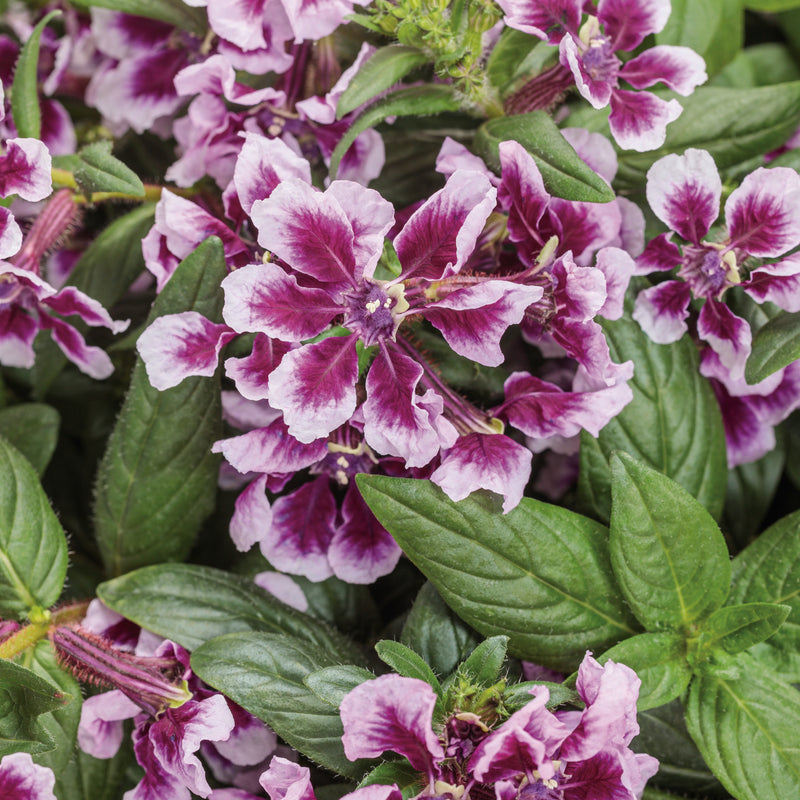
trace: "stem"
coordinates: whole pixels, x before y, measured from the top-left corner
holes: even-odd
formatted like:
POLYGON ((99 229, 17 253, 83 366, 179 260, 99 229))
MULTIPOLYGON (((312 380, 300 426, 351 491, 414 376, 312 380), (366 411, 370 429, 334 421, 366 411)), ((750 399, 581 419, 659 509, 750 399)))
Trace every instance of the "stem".
POLYGON ((0 659, 12 659, 31 647, 46 636, 51 624, 50 621, 46 621, 28 625, 22 628, 0 644, 0 659))
MULTIPOLYGON (((198 193, 192 188, 165 187, 158 184, 150 184, 144 183, 144 195, 138 196, 132 195, 121 192, 94 192, 87 198, 80 196, 75 198, 75 203, 93 204, 113 199, 121 199, 139 202, 156 202, 160 200, 163 189, 167 188, 173 193, 186 198, 191 198, 198 193)), ((52 182, 57 186, 64 187, 80 191, 77 183, 73 174, 67 170, 59 168, 51 168, 52 182)))

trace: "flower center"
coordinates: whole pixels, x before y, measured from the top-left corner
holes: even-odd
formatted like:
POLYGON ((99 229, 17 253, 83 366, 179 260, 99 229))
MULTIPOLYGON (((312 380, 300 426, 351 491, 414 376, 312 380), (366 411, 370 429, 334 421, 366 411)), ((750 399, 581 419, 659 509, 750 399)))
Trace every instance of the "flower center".
POLYGON ((10 304, 17 300, 24 288, 21 282, 13 274, 0 274, 0 304, 10 304))
POLYGON ((365 345, 370 346, 383 339, 393 339, 399 322, 399 315, 409 307, 405 299, 402 286, 398 284, 385 288, 379 284, 370 282, 343 295, 347 306, 343 325, 360 336, 365 345))
POLYGON ((737 281, 734 276, 738 277, 734 254, 731 250, 724 254, 719 248, 705 245, 698 246, 688 246, 684 247, 685 262, 679 273, 690 285, 695 296, 707 298, 718 298, 724 290, 737 281))
POLYGON ((582 55, 582 64, 588 75, 595 81, 616 83, 620 65, 620 61, 614 54, 610 40, 607 36, 596 35, 589 40, 586 48, 582 55))

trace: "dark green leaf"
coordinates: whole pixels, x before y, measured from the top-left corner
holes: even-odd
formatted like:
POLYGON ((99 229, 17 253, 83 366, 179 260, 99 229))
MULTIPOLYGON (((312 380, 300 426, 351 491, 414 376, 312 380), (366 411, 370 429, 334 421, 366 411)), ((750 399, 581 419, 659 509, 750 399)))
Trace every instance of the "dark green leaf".
POLYGON ((11 92, 12 115, 18 136, 37 139, 41 138, 41 114, 38 93, 38 64, 42 32, 47 24, 54 18, 62 14, 61 10, 53 10, 38 22, 22 48, 16 65, 11 92))
POLYGON ((562 684, 545 681, 527 681, 508 686, 503 695, 504 704, 509 711, 515 711, 521 708, 533 699, 530 690, 538 686, 545 686, 549 692, 549 699, 546 705, 551 710, 562 704, 580 702, 580 697, 576 691, 562 684))
POLYGON ((781 479, 786 458, 786 451, 783 439, 778 438, 774 449, 757 461, 739 465, 728 471, 726 500, 721 525, 724 532, 736 545, 736 550, 742 549, 760 531, 762 521, 769 510, 781 479))
POLYGON ((410 558, 438 589, 446 603, 464 620, 486 636, 508 635, 510 654, 553 668, 569 671, 575 668, 587 649, 600 650, 635 632, 635 626, 615 585, 606 548, 607 530, 593 521, 557 507, 526 498, 509 514, 502 514, 497 496, 478 492, 456 504, 431 482, 361 474, 356 480, 368 505, 410 558))
POLYGON ((783 518, 771 526, 733 560, 733 578, 729 602, 733 604, 746 603, 775 603, 791 606, 790 614, 780 629, 769 641, 772 646, 796 653, 800 650, 800 512, 796 512, 783 518))
POLYGON ((525 147, 534 158, 548 192, 556 196, 577 201, 605 203, 614 200, 614 193, 607 183, 581 159, 556 126, 549 115, 542 111, 536 111, 525 114, 499 118, 488 121, 479 129, 475 143, 476 149, 492 169, 499 171, 499 144, 504 141, 515 140, 525 147))
POLYGON ((414 69, 427 63, 429 59, 426 53, 415 47, 398 44, 394 44, 376 50, 354 76, 340 97, 337 106, 337 120, 349 113, 391 87, 414 69))
POLYGON ((771 603, 749 603, 723 607, 712 614, 704 624, 703 632, 709 640, 708 645, 712 647, 719 647, 732 654, 745 650, 756 644, 769 638, 781 627, 791 610, 790 606, 771 603))
POLYGON ((637 703, 638 710, 642 711, 664 705, 683 694, 693 676, 686 661, 686 646, 682 635, 670 632, 640 634, 620 642, 602 655, 598 660, 603 665, 609 660, 627 665, 636 672, 642 682, 637 703))
POLYGON ((105 583, 97 588, 98 595, 106 605, 143 627, 193 650, 210 639, 235 631, 259 631, 273 633, 284 633, 327 650, 332 656, 346 660, 360 660, 359 652, 344 637, 321 622, 286 605, 248 580, 220 570, 190 564, 161 564, 140 569, 105 583))
POLYGON ((612 457, 612 504, 610 550, 615 576, 636 617, 648 630, 666 626, 687 626, 707 616, 720 607, 729 593, 731 568, 727 548, 719 528, 705 509, 677 483, 621 451, 612 457))
POLYGON ((55 603, 61 592, 67 568, 67 545, 64 533, 39 482, 38 477, 28 460, 4 439, 0 438, 0 617, 12 618, 25 613, 35 606, 47 608, 55 603))
POLYGON ((427 682, 435 691, 437 695, 441 696, 441 686, 431 667, 415 652, 399 642, 388 640, 381 640, 374 646, 379 658, 401 676, 416 678, 427 682))
POLYGON ((497 682, 500 676, 500 672, 505 662, 508 645, 508 636, 501 635, 492 637, 478 645, 460 667, 460 673, 468 677, 477 684, 486 685, 491 685, 497 682))
POLYGON ((800 70, 790 49, 785 45, 773 41, 748 47, 740 52, 715 79, 714 85, 743 88, 778 84, 800 79, 800 70))
POLYGON ((427 582, 419 592, 405 623, 400 640, 416 652, 441 676, 450 675, 456 667, 479 643, 478 637, 462 620, 451 611, 431 582, 427 582))
POLYGON ((686 704, 686 720, 688 729, 709 766, 725 787, 739 800, 781 800, 796 796, 800 782, 800 694, 789 685, 778 681, 751 664, 738 680, 711 676, 698 676, 691 683, 686 704))
POLYGON ((326 667, 311 673, 305 679, 305 683, 315 695, 327 703, 338 709, 345 695, 357 686, 367 681, 376 678, 374 674, 363 668, 353 665, 340 665, 326 667))
POLYGON ((666 25, 662 31, 656 35, 656 43, 660 45, 675 45, 689 47, 705 58, 708 74, 714 75, 735 56, 742 46, 744 39, 744 16, 742 8, 742 0, 672 0, 672 10, 666 25))
POLYGON ((66 699, 58 687, 29 670, 11 661, 0 659, 0 757, 14 752, 41 753, 53 749, 55 742, 39 720, 40 716, 61 707, 66 699))
POLYGON ((175 26, 180 29, 191 32, 202 37, 207 31, 207 16, 201 7, 191 7, 179 0, 79 0, 78 5, 88 8, 94 7, 106 8, 123 13, 159 20, 175 26))
POLYGON ((49 712, 40 716, 39 721, 55 743, 54 749, 38 756, 37 762, 52 769, 56 775, 60 774, 72 757, 76 744, 82 704, 81 687, 74 677, 59 666, 52 646, 49 641, 40 641, 34 651, 33 670, 44 679, 59 687, 63 695, 63 704, 49 712))
POLYGON ((451 86, 438 84, 420 86, 396 91, 379 100, 370 106, 356 119, 336 146, 331 156, 329 170, 331 178, 335 178, 341 160, 355 139, 360 133, 373 127, 391 116, 423 116, 458 110, 460 105, 451 86))
POLYGON ((111 142, 104 141, 85 146, 79 153, 80 163, 74 173, 75 180, 82 192, 88 197, 97 192, 117 192, 136 197, 144 197, 144 187, 140 178, 128 167, 111 153, 112 146, 111 142))
POLYGON ((629 385, 633 389, 634 400, 605 426, 597 439, 584 432, 581 437, 579 492, 584 506, 603 520, 610 519, 611 503, 610 457, 614 451, 622 450, 671 477, 701 502, 715 518, 721 513, 725 494, 727 469, 724 431, 719 407, 709 384, 699 373, 696 347, 688 336, 669 346, 652 343, 635 321, 627 315, 618 321, 603 323, 612 358, 618 362, 633 360, 636 369, 629 385))
POLYGON ((800 123, 800 81, 778 85, 748 89, 713 88, 699 87, 690 97, 678 99, 684 110, 680 117, 668 126, 665 144, 659 149, 642 153, 627 151, 620 155, 617 181, 629 185, 642 185, 645 181, 646 172, 655 161, 669 153, 682 153, 689 147, 707 150, 713 157, 719 170, 732 167, 782 145, 800 123))
MULTIPOLYGON (((96 536, 107 572, 116 575, 147 564, 184 558, 191 548, 200 525, 213 508, 220 456, 211 453, 211 444, 221 437, 221 418, 219 377, 189 377, 176 387, 160 392, 150 385, 141 359, 137 359, 130 387, 98 473, 95 497, 96 536)), ((181 263, 155 302, 148 322, 163 314, 194 310, 217 322, 223 305, 220 284, 226 273, 222 243, 215 237, 210 237, 181 263)))
POLYGON ((46 404, 28 403, 0 409, 0 435, 21 452, 33 466, 40 477, 42 475, 55 449, 58 436, 59 422, 58 412, 46 404))
POLYGON ((680 702, 676 700, 665 705, 642 712, 637 715, 640 731, 631 743, 631 747, 636 753, 658 754, 660 764, 658 773, 651 779, 650 784, 662 786, 681 793, 691 792, 693 796, 708 798, 727 795, 711 772, 686 729, 683 708, 680 702))
POLYGON ((784 312, 768 322, 758 330, 753 339, 752 351, 745 368, 745 377, 748 383, 752 385, 763 380, 800 357, 800 312, 784 312))
POLYGON ((752 10, 766 12, 782 12, 800 7, 800 0, 744 0, 745 7, 752 10))
POLYGON ((192 656, 192 670, 208 684, 222 692, 268 724, 285 741, 304 755, 329 769, 358 781, 376 762, 363 759, 355 762, 349 761, 344 754, 341 738, 344 732, 337 709, 318 697, 304 682, 309 675, 325 667, 336 665, 336 660, 329 651, 291 637, 259 633, 235 633, 216 638, 201 646, 192 656))
POLYGON ((356 638, 367 639, 380 624, 380 618, 368 586, 349 584, 335 577, 318 582, 312 582, 300 576, 292 576, 305 595, 308 602, 308 613, 321 619, 356 638))
POLYGON ((133 761, 131 742, 129 738, 123 740, 121 748, 113 758, 105 759, 96 759, 76 747, 71 761, 56 776, 55 794, 58 800, 119 800, 134 782, 126 778, 126 771, 133 761))

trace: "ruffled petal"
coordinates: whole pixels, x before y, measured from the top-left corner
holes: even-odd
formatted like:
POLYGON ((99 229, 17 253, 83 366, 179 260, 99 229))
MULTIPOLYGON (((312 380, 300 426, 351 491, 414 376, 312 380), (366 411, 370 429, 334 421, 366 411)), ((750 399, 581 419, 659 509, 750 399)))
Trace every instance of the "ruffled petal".
POLYGON ((668 124, 678 118, 683 110, 677 100, 664 100, 649 92, 635 92, 615 89, 610 99, 611 111, 609 123, 612 136, 620 147, 642 152, 657 149, 663 145, 666 138, 666 128, 668 124))
POLYGON ((668 344, 679 340, 688 329, 686 322, 689 312, 689 304, 691 300, 691 291, 689 285, 682 281, 666 281, 638 293, 632 315, 652 341, 661 344, 668 344))
POLYGON ((669 88, 684 96, 690 95, 696 87, 708 79, 705 69, 705 61, 701 56, 689 47, 660 45, 648 49, 635 58, 627 62, 620 72, 620 76, 638 90, 647 88, 659 82, 663 83, 669 88))

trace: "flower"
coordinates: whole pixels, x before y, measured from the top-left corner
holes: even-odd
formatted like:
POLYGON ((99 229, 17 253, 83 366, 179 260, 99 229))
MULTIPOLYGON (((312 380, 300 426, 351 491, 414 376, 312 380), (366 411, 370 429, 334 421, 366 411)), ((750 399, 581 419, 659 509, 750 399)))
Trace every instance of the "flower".
POLYGON ((0 797, 16 800, 57 800, 53 790, 55 785, 55 775, 51 769, 34 763, 29 753, 18 752, 5 755, 0 762, 0 797))

